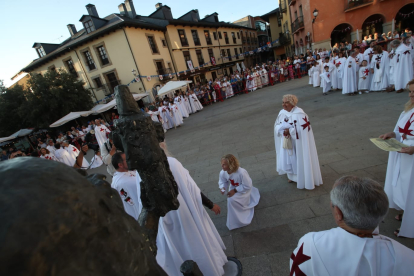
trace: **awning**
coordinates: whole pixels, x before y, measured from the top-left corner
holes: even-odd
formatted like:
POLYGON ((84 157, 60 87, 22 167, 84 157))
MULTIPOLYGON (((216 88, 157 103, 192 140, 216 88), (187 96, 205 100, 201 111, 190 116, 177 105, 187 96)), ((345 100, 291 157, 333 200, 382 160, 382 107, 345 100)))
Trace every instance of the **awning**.
POLYGON ((77 112, 71 112, 62 118, 50 125, 50 127, 57 127, 62 125, 68 122, 78 118, 82 116, 85 117, 86 117, 93 113, 93 111, 81 111, 77 112))
MULTIPOLYGON (((115 99, 110 102, 104 105, 98 109, 92 112, 95 113, 101 113, 106 111, 110 109, 115 107, 116 105, 116 99, 115 99)), ((145 93, 146 94, 132 94, 135 100, 136 101, 137 101, 149 95, 145 93)))
POLYGON ((95 112, 104 106, 106 105, 104 104, 99 104, 95 106, 89 111, 93 111, 93 114, 98 114, 98 112, 95 112))
POLYGON ((8 137, 6 137, 0 138, 0 143, 3 142, 15 139, 15 138, 22 137, 26 136, 33 132, 33 129, 20 129, 20 130, 13 134, 8 137))
POLYGON ((4 142, 15 139, 17 137, 8 136, 10 137, 6 137, 0 138, 0 143, 3 142, 4 142))
POLYGON ((158 92, 158 96, 161 96, 170 92, 172 92, 179 89, 183 87, 187 87, 187 84, 192 83, 192 81, 170 81, 161 88, 158 92))

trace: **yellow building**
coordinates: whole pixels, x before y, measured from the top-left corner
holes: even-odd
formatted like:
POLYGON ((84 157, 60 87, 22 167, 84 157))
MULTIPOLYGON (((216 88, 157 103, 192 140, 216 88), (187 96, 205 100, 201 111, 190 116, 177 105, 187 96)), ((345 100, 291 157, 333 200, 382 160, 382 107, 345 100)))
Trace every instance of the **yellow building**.
POLYGON ((7 88, 11 88, 17 85, 19 85, 25 87, 27 86, 27 83, 30 78, 30 74, 25 73, 20 71, 20 72, 13 76, 11 79, 14 82, 7 88))
POLYGON ((283 30, 282 23, 282 15, 280 11, 280 7, 274 10, 261 16, 262 19, 269 23, 270 30, 271 34, 271 41, 279 41, 277 42, 272 44, 272 48, 274 55, 275 59, 282 59, 286 56, 285 47, 281 44, 285 39, 285 34, 283 30))
POLYGON ((129 84, 131 92, 141 93, 148 92, 152 101, 159 86, 170 80, 184 79, 189 78, 196 82, 234 72, 236 68, 235 62, 244 60, 239 55, 242 49, 239 31, 242 27, 218 21, 218 17, 215 13, 200 20, 197 10, 193 10, 177 19, 173 19, 170 7, 157 3, 155 12, 148 16, 137 15, 132 0, 125 0, 125 3, 118 5, 119 13, 114 13, 102 18, 98 14, 96 7, 90 3, 86 7, 88 13, 80 18, 84 28, 78 32, 73 24, 68 25, 70 37, 60 44, 36 43, 33 46, 40 57, 21 70, 33 74, 44 74, 47 70, 64 69, 75 75, 85 83, 85 87, 93 90, 93 101, 98 102, 113 94, 115 87, 120 84, 129 84), (194 71, 183 74, 189 67, 187 61, 191 61, 194 71), (211 64, 212 56, 216 64, 211 64))
POLYGON ((292 26, 291 21, 291 17, 290 10, 288 4, 288 0, 279 0, 279 8, 281 19, 282 28, 282 32, 279 40, 280 44, 285 48, 285 53, 288 57, 292 57, 294 53, 294 45, 293 40, 291 37, 292 33, 291 26, 292 26))

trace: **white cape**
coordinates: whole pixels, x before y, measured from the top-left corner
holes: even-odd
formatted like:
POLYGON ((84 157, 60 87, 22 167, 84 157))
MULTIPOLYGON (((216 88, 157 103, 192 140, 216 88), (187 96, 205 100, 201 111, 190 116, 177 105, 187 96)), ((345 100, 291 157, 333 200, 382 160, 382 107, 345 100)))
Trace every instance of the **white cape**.
POLYGON ((121 198, 126 213, 131 216, 136 220, 138 220, 139 215, 142 209, 142 205, 140 197, 140 189, 137 189, 137 181, 141 181, 139 175, 136 171, 120 172, 116 171, 113 176, 111 187, 116 190, 117 190, 121 198))
POLYGON ((360 275, 383 276, 391 276, 412 275, 414 268, 414 251, 387 237, 382 235, 373 235, 373 238, 361 238, 338 227, 325 231, 308 233, 299 240, 298 246, 291 255, 290 263, 291 275, 339 276, 356 276, 360 275))
POLYGON ((106 142, 108 138, 107 137, 107 133, 108 133, 112 132, 105 126, 101 124, 100 126, 96 126, 94 130, 95 132, 96 139, 100 147, 106 142))
POLYGON ((238 170, 230 175, 225 171, 221 170, 219 177, 219 188, 226 191, 237 190, 237 192, 231 197, 227 197, 227 208, 228 206, 227 220, 226 224, 229 230, 231 230, 249 225, 253 219, 254 213, 254 207, 259 203, 260 197, 258 189, 253 186, 252 181, 247 171, 240 167, 238 170))
POLYGON ((293 174, 296 179, 290 179, 297 182, 297 189, 314 189, 315 187, 323 184, 316 147, 314 139, 313 131, 311 127, 308 115, 299 107, 295 107, 289 112, 281 110, 275 122, 274 129, 275 143, 277 164, 276 165, 276 169, 279 174, 293 174), (293 154, 288 150, 283 148, 283 134, 281 134, 280 129, 286 121, 292 126, 289 130, 293 146, 295 151, 293 154), (293 167, 290 172, 284 170, 284 163, 296 162, 296 174, 293 167), (286 156, 291 156, 291 160, 285 160, 286 156))
POLYGON ((381 91, 385 90, 388 86, 388 77, 387 72, 389 68, 389 62, 388 53, 384 50, 382 54, 374 54, 371 61, 371 69, 374 69, 374 73, 371 79, 370 91, 381 91))
POLYGON ((71 167, 75 166, 74 165, 74 161, 72 164, 72 159, 68 152, 65 149, 61 148, 60 149, 56 149, 55 154, 56 159, 60 162, 65 164, 71 167))
MULTIPOLYGON (((75 146, 71 145, 70 145, 64 149, 69 153, 69 155, 71 160, 70 160, 73 165, 76 163, 76 159, 80 152, 75 146)), ((83 158, 82 167, 82 169, 87 169, 89 166, 89 164, 85 158, 83 158)))
POLYGON ((350 56, 347 60, 344 66, 343 71, 343 75, 342 82, 343 80, 342 90, 342 94, 347 94, 357 92, 357 67, 356 60, 352 57, 350 56))
POLYGON ((411 48, 410 48, 403 44, 401 44, 396 50, 396 63, 394 69, 394 76, 395 90, 406 89, 408 82, 413 79, 413 63, 411 55, 411 48))
POLYGON ((95 155, 91 160, 91 164, 90 169, 96 168, 100 167, 103 163, 102 157, 97 155, 95 155))
MULTIPOLYGON (((404 210, 403 218, 399 234, 404 237, 414 238, 414 184, 414 155, 410 155, 396 152, 390 152, 388 162, 387 171, 384 189, 389 199, 390 208, 393 208, 399 210, 404 210)), ((414 133, 414 108, 407 112, 403 112, 400 116, 394 131, 396 135, 396 139, 409 146, 414 146, 414 136, 408 134, 406 139, 403 140, 400 131, 405 129, 409 120, 412 124, 408 127, 407 132, 414 133)))

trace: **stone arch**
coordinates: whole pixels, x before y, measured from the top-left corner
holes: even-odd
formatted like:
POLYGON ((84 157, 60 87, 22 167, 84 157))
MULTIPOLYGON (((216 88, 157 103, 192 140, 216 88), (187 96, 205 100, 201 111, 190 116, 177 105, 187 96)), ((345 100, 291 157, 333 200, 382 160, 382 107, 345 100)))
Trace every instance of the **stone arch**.
POLYGON ((414 3, 404 5, 401 9, 399 9, 395 17, 395 30, 399 30, 397 31, 402 32, 407 28, 410 28, 412 32, 413 30, 414 32, 414 3))
POLYGON ((364 21, 362 25, 362 36, 363 40, 365 35, 366 36, 372 35, 372 38, 374 38, 374 34, 377 33, 380 35, 383 33, 383 25, 386 21, 385 20, 385 16, 381 14, 375 14, 368 16, 364 21))
POLYGON ((331 33, 331 46, 334 46, 337 42, 338 44, 342 42, 345 43, 345 42, 352 43, 351 38, 351 33, 353 30, 353 26, 348 23, 341 23, 334 28, 331 33))

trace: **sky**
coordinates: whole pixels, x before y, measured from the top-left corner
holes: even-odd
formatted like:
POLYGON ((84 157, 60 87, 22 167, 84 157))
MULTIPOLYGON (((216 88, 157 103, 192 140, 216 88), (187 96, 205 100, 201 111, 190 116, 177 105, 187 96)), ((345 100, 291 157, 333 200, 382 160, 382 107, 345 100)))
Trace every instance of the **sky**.
MULTIPOLYGON (((58 43, 69 37, 68 24, 75 24, 77 30, 84 28, 79 20, 83 14, 87 14, 85 6, 90 3, 95 5, 100 17, 104 17, 112 13, 119 13, 118 6, 123 0, 106 0, 102 1, 76 0, 65 1, 57 0, 53 1, 49 0, 38 1, 28 0, 0 0, 0 33, 2 38, 0 45, 0 79, 4 80, 6 87, 13 83, 11 78, 38 56, 32 47, 35 42, 50 43, 58 43)), ((214 12, 218 12, 220 21, 233 22, 248 15, 255 16, 260 16, 278 7, 278 0, 269 0, 261 1, 259 6, 255 2, 244 0, 217 0, 199 1, 177 0, 159 0, 162 4, 170 6, 174 18, 178 18, 192 9, 198 9, 201 18, 214 12)), ((150 1, 134 0, 134 6, 137 14, 146 16, 155 11, 155 5, 158 1, 150 1)))

